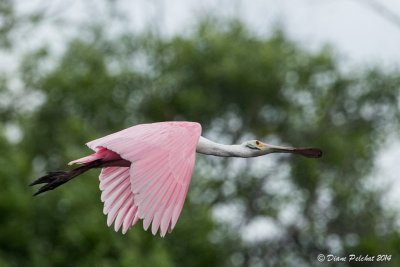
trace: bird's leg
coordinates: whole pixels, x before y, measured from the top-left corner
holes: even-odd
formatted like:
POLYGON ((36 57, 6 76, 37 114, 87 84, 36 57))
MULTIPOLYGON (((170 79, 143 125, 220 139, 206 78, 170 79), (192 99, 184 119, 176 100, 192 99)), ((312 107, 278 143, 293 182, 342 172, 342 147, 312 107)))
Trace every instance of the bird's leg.
POLYGON ((94 161, 87 165, 82 166, 69 171, 58 171, 50 172, 46 175, 36 180, 32 183, 29 185, 32 186, 38 184, 46 183, 47 184, 43 186, 33 195, 35 196, 40 194, 46 191, 55 189, 57 187, 67 182, 81 174, 92 168, 94 168, 98 167, 102 164, 102 160, 100 159, 95 161, 94 161))
POLYGON ((83 173, 93 168, 97 168, 110 167, 114 166, 117 167, 129 167, 131 163, 128 161, 121 159, 110 161, 103 162, 100 158, 88 164, 74 169, 69 171, 58 171, 50 172, 46 175, 32 182, 29 186, 45 183, 47 184, 43 186, 33 195, 35 196, 47 191, 52 190, 61 185, 67 182, 83 173))

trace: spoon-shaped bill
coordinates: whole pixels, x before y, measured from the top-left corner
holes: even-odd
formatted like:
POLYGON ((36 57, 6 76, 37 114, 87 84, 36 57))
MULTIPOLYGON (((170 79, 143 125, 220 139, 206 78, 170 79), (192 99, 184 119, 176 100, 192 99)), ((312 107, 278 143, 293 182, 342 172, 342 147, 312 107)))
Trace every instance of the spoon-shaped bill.
POLYGON ((318 148, 308 147, 304 148, 296 148, 294 149, 294 153, 297 154, 310 158, 320 158, 322 155, 322 150, 318 148))

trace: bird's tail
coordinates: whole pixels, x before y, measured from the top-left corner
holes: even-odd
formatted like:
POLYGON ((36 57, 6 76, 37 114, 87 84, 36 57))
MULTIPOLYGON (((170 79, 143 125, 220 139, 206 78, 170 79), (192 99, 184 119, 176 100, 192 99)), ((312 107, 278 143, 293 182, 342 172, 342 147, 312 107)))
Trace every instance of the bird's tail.
POLYGON ((52 190, 65 183, 85 172, 93 168, 100 168, 103 163, 102 159, 98 159, 88 164, 74 169, 69 171, 58 171, 50 172, 46 175, 32 182, 29 186, 46 183, 46 184, 39 189, 34 195, 35 196, 47 191, 52 190))

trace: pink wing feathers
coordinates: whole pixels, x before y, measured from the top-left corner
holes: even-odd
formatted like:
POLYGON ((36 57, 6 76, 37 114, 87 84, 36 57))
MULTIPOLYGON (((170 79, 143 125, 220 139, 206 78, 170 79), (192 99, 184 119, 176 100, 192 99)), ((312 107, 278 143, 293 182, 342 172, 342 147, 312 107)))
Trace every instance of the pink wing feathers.
MULTIPOLYGON (((165 236, 167 230, 171 231, 175 226, 183 206, 190 181, 195 161, 195 151, 201 132, 200 124, 192 122, 162 122, 158 123, 137 125, 121 131, 90 142, 86 145, 97 152, 102 152, 102 148, 116 153, 122 158, 131 162, 131 167, 111 167, 103 168, 100 177, 100 188, 103 192, 101 198, 104 203, 104 213, 109 215, 107 221, 109 227, 115 220, 114 227, 117 232, 122 225, 122 232, 125 233, 129 227, 134 225, 140 219, 144 219, 143 224, 146 231, 152 222, 152 233, 156 234, 160 227, 160 236, 165 236)), ((83 163, 78 160, 77 163, 83 163)))

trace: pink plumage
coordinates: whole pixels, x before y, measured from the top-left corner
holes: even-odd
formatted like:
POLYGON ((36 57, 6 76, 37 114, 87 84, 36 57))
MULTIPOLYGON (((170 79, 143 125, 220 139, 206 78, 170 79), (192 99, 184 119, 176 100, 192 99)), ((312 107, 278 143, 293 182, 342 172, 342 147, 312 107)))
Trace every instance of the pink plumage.
POLYGON ((152 225, 151 230, 154 235, 158 232, 164 237, 167 231, 171 232, 175 227, 183 206, 192 174, 195 161, 195 153, 225 157, 240 157, 245 158, 256 157, 273 153, 291 153, 300 155, 310 158, 318 158, 322 156, 322 150, 318 148, 308 147, 299 148, 270 145, 257 140, 250 140, 241 144, 233 145, 218 144, 200 136, 201 132, 201 125, 194 122, 161 122, 157 123, 138 125, 92 141, 87 144, 96 153, 68 163, 84 165, 68 171, 59 171, 51 172, 34 181, 30 185, 44 184, 33 196, 52 190, 91 169, 102 168, 100 179, 101 199, 104 203, 104 212, 107 216, 107 223, 109 227, 114 221, 114 228, 116 232, 122 227, 123 234, 141 218, 145 231, 152 225))
POLYGON ((100 188, 102 192, 101 199, 104 203, 104 214, 108 215, 107 222, 109 226, 114 222, 115 231, 119 230, 121 226, 123 234, 141 218, 146 231, 152 223, 151 231, 155 235, 160 228, 160 235, 164 237, 168 229, 169 233, 175 226, 183 206, 192 174, 195 161, 196 146, 201 135, 201 125, 194 122, 161 122, 159 123, 145 124, 134 126, 87 143, 88 147, 94 150, 95 154, 70 162, 70 164, 87 164, 98 159, 112 160, 121 158, 131 162, 131 167, 106 167, 102 169, 100 176, 100 188))

